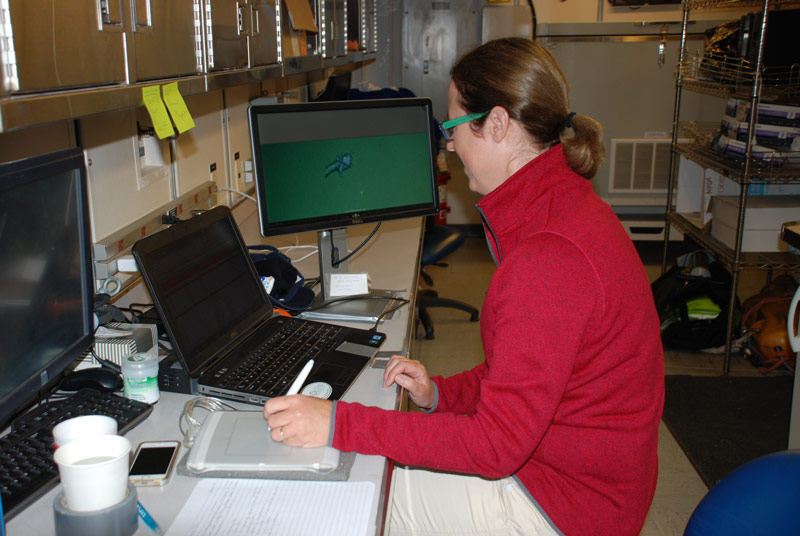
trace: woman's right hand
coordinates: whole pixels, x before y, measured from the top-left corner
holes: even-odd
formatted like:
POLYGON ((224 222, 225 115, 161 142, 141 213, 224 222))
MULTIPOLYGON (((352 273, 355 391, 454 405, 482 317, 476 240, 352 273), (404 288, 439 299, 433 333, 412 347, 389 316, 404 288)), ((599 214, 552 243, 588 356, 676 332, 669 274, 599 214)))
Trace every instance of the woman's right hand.
POLYGON ((408 391, 410 399, 420 408, 431 408, 435 401, 435 388, 424 366, 418 361, 408 359, 402 356, 395 355, 390 360, 386 367, 384 374, 384 387, 388 387, 395 383, 408 391))

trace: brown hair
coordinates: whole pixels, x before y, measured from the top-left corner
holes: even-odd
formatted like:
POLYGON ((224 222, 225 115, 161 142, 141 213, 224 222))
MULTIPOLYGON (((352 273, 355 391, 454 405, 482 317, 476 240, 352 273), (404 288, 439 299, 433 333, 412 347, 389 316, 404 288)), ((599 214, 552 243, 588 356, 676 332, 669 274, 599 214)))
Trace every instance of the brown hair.
MULTIPOLYGON (((551 53, 532 40, 521 38, 505 38, 490 41, 462 56, 451 69, 451 78, 459 94, 459 105, 468 112, 484 112, 498 105, 507 110, 510 117, 520 122, 536 144, 545 149, 561 143, 568 163, 573 170, 588 179, 593 177, 604 157, 605 149, 601 139, 602 127, 597 121, 586 115, 569 113, 569 88, 563 73, 551 53), (567 136, 568 126, 572 127, 572 136, 567 136)), ((473 121, 473 128, 480 130, 486 117, 473 121)))

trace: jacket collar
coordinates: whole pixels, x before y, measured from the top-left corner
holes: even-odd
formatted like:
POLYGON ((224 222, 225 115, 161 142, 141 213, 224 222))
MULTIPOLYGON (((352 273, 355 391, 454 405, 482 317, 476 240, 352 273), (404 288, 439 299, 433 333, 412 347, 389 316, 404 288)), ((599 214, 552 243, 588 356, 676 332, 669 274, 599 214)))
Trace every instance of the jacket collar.
POLYGON ((528 234, 537 232, 544 227, 548 217, 551 196, 546 194, 564 180, 565 173, 573 173, 567 163, 560 144, 549 149, 529 162, 495 189, 480 199, 476 206, 482 218, 489 248, 497 265, 502 261, 501 250, 510 249, 523 230, 528 234))

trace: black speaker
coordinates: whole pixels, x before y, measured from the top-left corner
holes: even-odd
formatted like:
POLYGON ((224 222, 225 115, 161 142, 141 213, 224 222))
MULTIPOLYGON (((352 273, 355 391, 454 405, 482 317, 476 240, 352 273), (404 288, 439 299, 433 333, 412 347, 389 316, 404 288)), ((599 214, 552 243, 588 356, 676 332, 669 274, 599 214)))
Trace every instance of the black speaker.
POLYGON ((181 393, 186 394, 197 394, 197 380, 189 377, 188 373, 180 361, 174 353, 170 353, 159 362, 159 373, 158 382, 160 391, 181 393))

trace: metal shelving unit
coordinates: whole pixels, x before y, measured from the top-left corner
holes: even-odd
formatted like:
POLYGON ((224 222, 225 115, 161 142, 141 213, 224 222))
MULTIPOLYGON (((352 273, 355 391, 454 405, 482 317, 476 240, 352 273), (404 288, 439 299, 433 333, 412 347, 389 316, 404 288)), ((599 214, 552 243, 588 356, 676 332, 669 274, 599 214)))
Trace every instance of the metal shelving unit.
POLYGON ((731 248, 704 231, 702 217, 698 220, 693 214, 682 214, 675 211, 674 198, 677 180, 676 157, 670 163, 662 270, 666 271, 669 248, 669 230, 672 225, 710 252, 731 269, 732 285, 727 321, 726 346, 723 371, 726 375, 730 369, 731 345, 734 332, 735 306, 740 272, 744 269, 758 269, 767 270, 800 268, 800 257, 789 253, 758 253, 741 251, 745 215, 749 185, 754 184, 800 182, 800 152, 776 152, 772 154, 755 154, 755 131, 758 115, 758 106, 761 100, 781 100, 800 96, 800 69, 766 69, 763 65, 764 42, 770 10, 776 7, 791 4, 798 5, 798 0, 684 0, 680 56, 676 76, 672 141, 673 156, 681 155, 706 168, 712 169, 741 185, 735 247, 731 248), (755 62, 709 55, 688 58, 685 44, 690 10, 715 7, 758 8, 761 12, 761 26, 758 35, 758 50, 755 62), (681 98, 683 90, 726 99, 731 98, 749 100, 749 130, 745 144, 744 158, 738 159, 724 156, 712 148, 713 133, 720 125, 706 125, 680 121, 681 98), (678 144, 679 137, 694 140, 688 144, 678 144))

